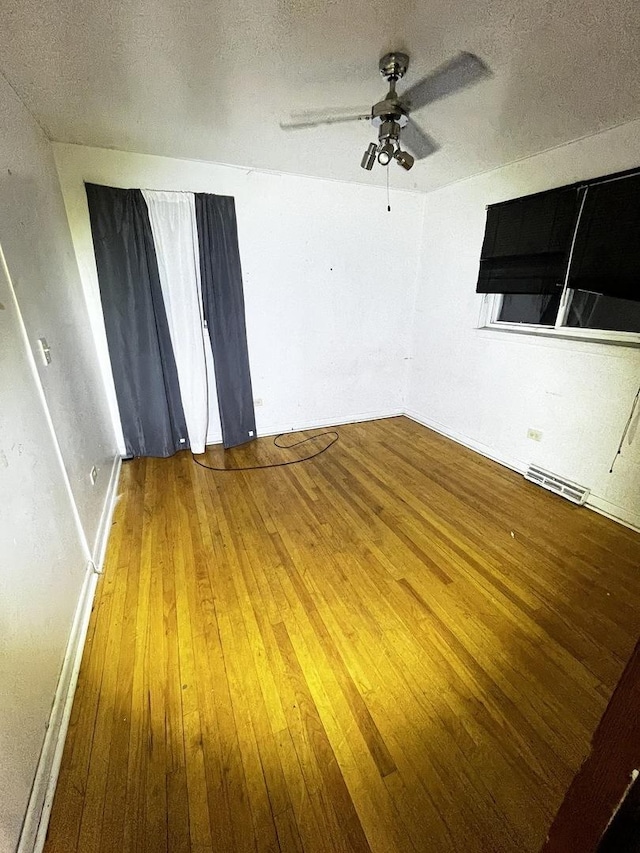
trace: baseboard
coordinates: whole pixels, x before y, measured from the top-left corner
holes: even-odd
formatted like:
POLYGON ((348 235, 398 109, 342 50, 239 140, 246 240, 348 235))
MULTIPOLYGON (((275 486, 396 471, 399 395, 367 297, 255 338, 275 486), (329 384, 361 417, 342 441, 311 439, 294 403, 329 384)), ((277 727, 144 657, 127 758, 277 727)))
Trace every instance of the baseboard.
MULTIPOLYGON (((524 461, 506 457, 499 453, 495 449, 448 428, 436 421, 426 418, 411 410, 407 410, 403 413, 412 420, 447 437, 468 448, 523 475, 528 466, 524 461)), ((591 493, 585 504, 587 508, 611 519, 636 532, 640 532, 640 515, 591 493)))
POLYGON ((258 431, 260 436, 266 437, 289 432, 296 432, 370 421, 383 419, 400 416, 404 414, 403 410, 397 409, 392 411, 359 413, 339 418, 330 418, 311 421, 300 421, 292 423, 263 425, 258 431))
POLYGON ((586 504, 591 509, 611 519, 620 523, 636 532, 640 533, 640 513, 635 513, 596 495, 590 494, 586 504))
POLYGON ((43 848, 62 756, 87 631, 98 577, 91 561, 87 565, 85 576, 70 635, 46 733, 18 846, 17 853, 39 853, 43 848))
POLYGON ((114 458, 112 467, 104 505, 99 524, 94 544, 93 553, 93 560, 96 572, 101 572, 104 564, 104 560, 115 507, 117 500, 117 490, 121 468, 122 459, 119 455, 114 458))
POLYGON ((17 853, 39 853, 43 849, 54 796, 80 667, 99 573, 102 569, 117 498, 117 491, 121 466, 121 457, 114 458, 93 552, 93 559, 88 562, 82 588, 76 609, 61 671, 26 813, 17 853))
POLYGON ((493 448, 454 430, 452 430, 440 423, 427 418, 411 410, 406 410, 404 413, 406 417, 453 440, 462 445, 494 461, 519 473, 524 474, 527 467, 524 461, 509 458, 501 454, 493 448))
MULTIPOLYGON (((291 432, 297 432, 369 421, 405 415, 404 410, 398 409, 390 412, 372 412, 356 414, 339 419, 331 418, 313 421, 302 421, 284 424, 278 426, 270 425, 260 425, 257 429, 258 437, 268 437, 291 432)), ((214 446, 222 443, 222 437, 207 437, 207 446, 214 446)))

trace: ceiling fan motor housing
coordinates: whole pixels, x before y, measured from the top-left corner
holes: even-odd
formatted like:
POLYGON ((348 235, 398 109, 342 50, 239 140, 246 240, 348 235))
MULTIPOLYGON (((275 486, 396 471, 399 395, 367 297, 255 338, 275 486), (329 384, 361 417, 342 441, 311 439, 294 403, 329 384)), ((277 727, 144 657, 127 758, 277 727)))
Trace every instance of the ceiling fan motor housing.
POLYGON ((404 127, 408 121, 408 116, 396 98, 388 98, 376 104, 372 107, 371 118, 372 126, 379 127, 384 123, 388 121, 395 121, 400 127, 404 127))

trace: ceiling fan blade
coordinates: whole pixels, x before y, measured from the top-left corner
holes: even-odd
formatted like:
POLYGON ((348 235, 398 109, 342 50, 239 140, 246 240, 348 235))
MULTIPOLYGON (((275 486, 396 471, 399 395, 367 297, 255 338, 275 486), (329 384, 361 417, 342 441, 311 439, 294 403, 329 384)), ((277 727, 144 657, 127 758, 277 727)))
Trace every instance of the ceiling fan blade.
POLYGON ((424 131, 410 118, 409 121, 402 129, 400 135, 401 145, 417 160, 421 160, 434 153, 439 149, 439 146, 432 137, 424 131))
POLYGON ((324 113, 316 112, 311 112, 292 115, 290 121, 280 122, 280 128, 284 130, 301 129, 354 121, 363 120, 367 120, 371 118, 371 112, 362 112, 348 115, 340 114, 333 115, 325 111, 324 113))
POLYGON ((370 115, 371 111, 371 107, 365 104, 352 105, 352 104, 347 106, 328 107, 306 110, 289 114, 292 119, 321 119, 333 117, 340 117, 366 114, 370 115))
POLYGON ((426 105, 463 89, 491 76, 491 72, 487 65, 478 57, 470 53, 462 52, 407 89, 400 98, 401 103, 409 110, 417 110, 426 105))

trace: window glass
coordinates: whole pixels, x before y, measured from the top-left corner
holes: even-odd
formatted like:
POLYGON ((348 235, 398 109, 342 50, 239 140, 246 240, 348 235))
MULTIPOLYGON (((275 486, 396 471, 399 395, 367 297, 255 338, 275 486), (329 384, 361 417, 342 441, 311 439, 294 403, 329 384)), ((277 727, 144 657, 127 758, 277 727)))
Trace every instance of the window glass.
POLYGON ((579 290, 573 291, 566 321, 566 326, 581 328, 609 330, 629 332, 640 332, 640 302, 613 297, 579 290))
POLYGON ((517 323, 554 326, 559 308, 561 292, 551 294, 504 294, 498 318, 499 322, 517 323))

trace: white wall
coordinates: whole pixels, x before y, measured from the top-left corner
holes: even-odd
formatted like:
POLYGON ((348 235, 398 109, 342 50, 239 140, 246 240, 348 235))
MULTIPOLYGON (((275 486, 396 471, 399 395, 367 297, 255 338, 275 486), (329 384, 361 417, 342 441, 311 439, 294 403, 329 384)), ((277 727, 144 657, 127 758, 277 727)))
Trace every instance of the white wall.
POLYGON ((30 792, 64 652, 82 582, 86 560, 41 399, 30 367, 18 315, 3 267, 0 267, 0 400, 0 501, 3 509, 0 530, 0 633, 2 637, 0 660, 0 851, 14 851, 30 792))
MULTIPOLYGON (((482 296, 474 294, 487 204, 640 165, 640 122, 634 122, 442 189, 426 196, 421 268, 416 292, 412 351, 407 384, 407 408, 412 414, 486 453, 519 469, 531 461, 592 488, 595 506, 640 527, 640 436, 625 446, 612 475, 608 471, 640 380, 640 349, 565 340, 540 340, 532 336, 477 330, 482 296), (528 426, 543 430, 543 442, 533 442, 526 437, 528 426)), ((637 419, 629 437, 634 438, 638 425, 637 419)))
MULTIPOLYGON (((126 187, 209 192, 235 196, 243 271, 249 351, 254 398, 263 402, 256 409, 258 434, 393 414, 403 409, 404 370, 409 320, 409 298, 416 276, 423 203, 423 195, 391 191, 392 213, 387 213, 385 192, 379 188, 232 168, 219 165, 61 144, 53 145, 76 252, 105 373, 111 378, 83 181, 126 187)), ((116 397, 110 385, 112 411, 117 412, 116 397)), ((212 440, 220 440, 219 429, 209 433, 212 440)))
POLYGON ((39 366, 39 373, 80 515, 90 546, 94 545, 114 456, 114 435, 88 314, 50 145, 6 84, 2 90, 3 135, 0 144, 2 167, 0 178, 0 238, 34 353, 39 366), (51 349, 52 361, 48 367, 41 367, 35 343, 39 337, 45 337, 51 349), (96 486, 91 485, 89 471, 94 464, 99 469, 96 486))
POLYGON ((14 851, 22 825, 89 556, 100 525, 116 449, 50 145, 5 82, 0 77, 0 113, 4 130, 0 138, 0 239, 7 266, 0 264, 0 647, 0 851, 14 851), (53 353, 52 365, 35 368, 28 347, 34 349, 37 337, 46 336, 53 353), (89 469, 95 463, 101 470, 95 487, 90 486, 89 469))

